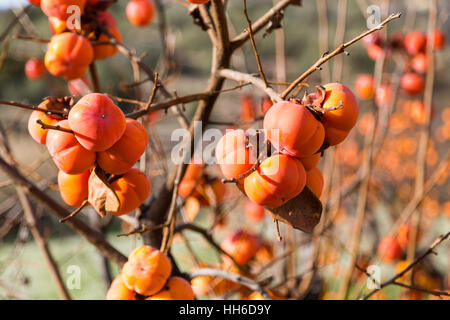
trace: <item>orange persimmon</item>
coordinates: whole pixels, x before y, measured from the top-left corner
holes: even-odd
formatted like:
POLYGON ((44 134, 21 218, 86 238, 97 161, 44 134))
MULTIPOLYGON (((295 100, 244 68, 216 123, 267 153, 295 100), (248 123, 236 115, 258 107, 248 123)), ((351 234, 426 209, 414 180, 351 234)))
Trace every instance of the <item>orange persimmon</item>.
POLYGON ((89 185, 88 185, 90 174, 89 170, 80 174, 69 175, 64 172, 60 170, 58 173, 58 185, 60 194, 65 203, 71 206, 78 207, 82 205, 84 201, 88 199, 89 191, 89 185))
POLYGON ((89 150, 96 151, 105 151, 111 147, 121 138, 125 131, 126 127, 126 121, 124 113, 113 102, 110 98, 103 94, 96 93, 92 93, 85 96, 76 103, 69 113, 68 118, 69 123, 79 143, 89 150))
POLYGON ((141 171, 135 168, 132 168, 126 173, 118 179, 113 181, 111 185, 115 191, 119 199, 120 203, 120 209, 116 212, 109 212, 112 214, 118 216, 126 214, 136 209, 149 197, 152 188, 151 183, 147 176, 141 171))
POLYGON ((359 113, 359 109, 357 101, 351 90, 345 86, 339 83, 330 83, 323 86, 325 87, 326 92, 324 101, 322 107, 326 109, 342 105, 342 108, 334 110, 328 111, 324 114, 322 122, 325 129, 325 140, 332 146, 340 143, 346 138, 349 132, 355 126, 359 113))
POLYGON ((85 74, 94 57, 94 52, 92 46, 88 40, 82 36, 69 32, 65 32, 53 36, 49 42, 45 56, 45 65, 48 71, 53 75, 69 80, 80 78, 85 74))
POLYGON ((134 300, 136 299, 134 291, 129 289, 124 283, 122 279, 122 275, 120 273, 112 282, 106 294, 106 300, 134 300))
POLYGON ((280 206, 301 193, 306 183, 306 172, 301 162, 295 158, 286 155, 278 154, 270 157, 263 161, 258 169, 245 178, 244 183, 244 188, 247 196, 255 202, 263 206, 274 208, 280 206))
POLYGON ((186 280, 177 276, 175 276, 168 279, 166 286, 168 288, 148 298, 148 300, 194 300, 194 293, 191 284, 186 280))
POLYGON ((126 128, 124 133, 120 139, 110 148, 105 151, 99 152, 97 154, 97 162, 102 169, 109 173, 116 175, 126 173, 139 159, 144 152, 148 144, 148 134, 142 124, 135 120, 127 118, 126 121, 126 128))
POLYGON ((282 101, 275 104, 269 109, 264 118, 264 129, 267 137, 275 148, 281 153, 300 158, 306 157, 310 156, 319 150, 323 143, 325 134, 324 127, 305 106, 295 103, 286 101, 282 101))
POLYGON ((162 252, 148 245, 143 245, 132 251, 122 269, 122 280, 126 286, 128 288, 142 295, 149 296, 157 293, 162 290, 168 279, 172 270, 171 260, 162 252))
MULTIPOLYGON (((55 130, 50 130, 47 135, 46 144, 49 152, 54 162, 58 168, 68 174, 80 174, 87 171, 94 166, 96 157, 95 152, 85 149, 78 141, 73 133, 71 133, 55 130)), ((67 120, 63 120, 54 125, 70 130, 70 126, 67 120)))

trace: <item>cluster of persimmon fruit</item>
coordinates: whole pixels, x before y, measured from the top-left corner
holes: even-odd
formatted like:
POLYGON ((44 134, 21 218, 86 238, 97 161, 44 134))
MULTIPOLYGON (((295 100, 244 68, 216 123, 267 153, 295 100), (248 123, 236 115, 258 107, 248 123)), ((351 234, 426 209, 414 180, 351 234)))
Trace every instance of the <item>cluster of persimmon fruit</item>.
MULTIPOLYGON (((423 75, 427 73, 428 67, 428 60, 426 52, 427 42, 432 41, 435 50, 443 50, 446 45, 446 36, 441 30, 435 29, 432 39, 428 39, 426 34, 417 30, 410 32, 405 35, 400 32, 395 32, 384 42, 378 32, 373 33, 362 40, 366 44, 367 53, 371 59, 377 60, 384 54, 388 59, 393 53, 400 54, 406 61, 403 74, 400 80, 400 87, 407 96, 413 97, 423 93, 425 85, 423 75)), ((375 89, 374 79, 372 75, 368 74, 363 74, 358 76, 355 86, 355 91, 358 97, 364 100, 370 100, 374 98, 375 102, 378 107, 384 107, 389 106, 393 98, 393 90, 392 85, 388 82, 383 82, 378 89, 375 89)), ((414 102, 414 112, 418 115, 424 115, 424 102, 417 98, 414 102)))
MULTIPOLYGON (((37 58, 31 58, 25 65, 25 75, 32 80, 36 80, 42 77, 47 69, 50 74, 71 81, 82 78, 93 61, 110 58, 118 52, 117 46, 113 43, 109 44, 112 36, 118 43, 122 43, 122 36, 114 16, 106 10, 115 2, 111 0, 30 0, 34 5, 39 6, 44 14, 48 16, 49 25, 53 34, 47 47, 44 62, 37 58), (77 6, 81 13, 79 30, 77 27, 73 16, 74 10, 68 10, 72 6, 77 6)), ((127 3, 126 14, 129 22, 136 26, 141 27, 149 25, 154 19, 156 12, 156 7, 153 0, 132 0, 127 3)))
POLYGON ((247 197, 258 205, 270 208, 275 208, 284 204, 302 192, 305 186, 309 187, 316 196, 320 197, 323 186, 323 176, 317 165, 323 152, 328 147, 342 143, 356 123, 359 111, 358 104, 355 97, 350 89, 341 83, 330 83, 323 86, 318 87, 318 92, 305 96, 302 100, 292 99, 285 101, 278 102, 272 105, 263 102, 267 109, 263 121, 263 132, 265 142, 271 144, 275 151, 263 161, 258 154, 257 146, 252 144, 247 131, 242 129, 228 130, 218 143, 216 147, 216 158, 226 180, 234 179, 238 187, 247 197))
POLYGON ((194 294, 190 282, 181 277, 177 276, 171 276, 172 272, 172 265, 168 256, 162 252, 148 245, 143 245, 132 251, 122 269, 120 274, 114 279, 106 295, 106 300, 194 300, 194 294))
POLYGON ((111 214, 120 215, 126 214, 134 210, 147 199, 151 191, 151 182, 144 173, 133 167, 144 152, 148 143, 148 133, 141 123, 131 118, 126 118, 121 109, 106 95, 97 93, 92 93, 85 96, 72 106, 71 100, 56 98, 47 98, 37 107, 41 110, 36 110, 31 113, 28 124, 28 129, 31 136, 37 142, 46 146, 55 164, 59 169, 58 178, 59 191, 63 200, 71 206, 81 206, 89 197, 89 179, 92 171, 96 165, 109 175, 109 181, 120 202, 120 208, 111 214))

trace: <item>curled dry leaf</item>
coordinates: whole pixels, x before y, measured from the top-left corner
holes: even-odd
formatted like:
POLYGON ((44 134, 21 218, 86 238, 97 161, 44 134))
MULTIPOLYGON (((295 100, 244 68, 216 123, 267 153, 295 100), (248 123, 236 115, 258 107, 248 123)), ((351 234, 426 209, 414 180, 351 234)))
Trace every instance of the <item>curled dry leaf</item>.
POLYGON ((108 181, 105 173, 100 167, 96 166, 92 172, 89 178, 89 194, 88 201, 94 208, 101 217, 105 216, 107 212, 117 212, 120 208, 120 201, 114 190, 108 181))
POLYGON ((314 93, 308 94, 305 93, 304 97, 302 98, 301 103, 305 106, 314 108, 321 109, 326 96, 326 91, 324 87, 320 86, 316 86, 318 92, 314 93))
POLYGON ((307 233, 311 233, 320 220, 322 211, 322 205, 320 201, 308 187, 305 187, 303 191, 296 197, 290 200, 280 207, 274 208, 266 208, 271 215, 273 219, 283 222, 291 226, 295 229, 297 229, 307 233))

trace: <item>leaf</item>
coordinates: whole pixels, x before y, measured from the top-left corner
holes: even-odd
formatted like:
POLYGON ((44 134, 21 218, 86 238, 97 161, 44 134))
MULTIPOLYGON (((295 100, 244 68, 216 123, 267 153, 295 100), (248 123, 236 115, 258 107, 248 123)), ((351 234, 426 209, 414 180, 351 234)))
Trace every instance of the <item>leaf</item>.
POLYGON ((311 233, 320 220, 322 211, 322 205, 320 201, 310 189, 305 186, 304 190, 296 197, 290 200, 280 207, 274 208, 266 208, 273 218, 274 219, 285 223, 297 229, 307 233, 311 233))
POLYGON ((320 86, 316 86, 318 92, 310 94, 305 94, 301 101, 302 104, 308 107, 317 108, 321 109, 326 96, 326 91, 324 87, 320 86))
POLYGON ((117 212, 120 208, 120 201, 117 195, 112 187, 108 181, 105 173, 100 167, 96 166, 92 172, 89 178, 89 192, 88 201, 94 208, 101 217, 105 216, 107 212, 117 212))

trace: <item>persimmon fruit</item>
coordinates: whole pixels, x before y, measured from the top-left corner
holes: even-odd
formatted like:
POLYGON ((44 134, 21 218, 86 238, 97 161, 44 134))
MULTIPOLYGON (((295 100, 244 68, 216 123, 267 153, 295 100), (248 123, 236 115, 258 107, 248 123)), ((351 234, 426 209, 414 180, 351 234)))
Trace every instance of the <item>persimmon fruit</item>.
POLYGON ((217 160, 223 174, 226 179, 237 178, 242 174, 246 172, 253 167, 257 159, 255 154, 256 150, 254 150, 252 146, 248 144, 248 138, 245 131, 241 129, 236 130, 229 130, 219 141, 216 147, 215 152, 217 160))
POLYGON ((61 77, 67 80, 71 80, 81 78, 86 72, 94 57, 94 52, 92 46, 88 40, 82 36, 69 32, 65 32, 53 36, 49 42, 45 56, 45 66, 50 73, 55 76, 61 77))
POLYGON ((145 128, 137 120, 126 118, 126 128, 124 133, 120 139, 111 147, 105 151, 99 152, 97 154, 97 162, 100 167, 107 172, 116 175, 125 173, 133 167, 133 166, 139 159, 144 152, 148 144, 148 134, 145 128))
POLYGON ((113 181, 111 185, 119 199, 120 203, 120 209, 116 212, 109 212, 114 215, 119 216, 129 213, 134 210, 138 208, 149 196, 151 192, 152 186, 150 181, 144 173, 138 169, 132 168, 126 173, 118 179, 113 181))
POLYGON ((306 172, 306 184, 319 199, 321 195, 323 190, 324 181, 323 176, 319 168, 314 168, 306 172))
POLYGON ((68 8, 73 5, 79 7, 80 13, 83 12, 86 2, 86 0, 41 0, 40 6, 42 10, 47 16, 52 17, 56 17, 62 20, 67 20, 73 13, 68 12, 68 8))
POLYGON ((282 205, 299 194, 303 190, 306 183, 306 173, 302 163, 297 159, 284 154, 279 154, 270 157, 263 161, 259 167, 252 173, 244 179, 244 190, 249 198, 258 204, 271 208, 275 208, 282 205))
MULTIPOLYGON (((78 141, 73 133, 71 133, 55 130, 49 130, 46 141, 47 148, 54 162, 58 168, 68 174, 80 174, 87 171, 94 166, 96 157, 95 152, 85 149, 78 141)), ((55 125, 65 129, 70 129, 69 121, 63 120, 55 124, 55 125)))
POLYGON ((359 111, 357 100, 351 90, 347 87, 339 83, 330 83, 325 85, 324 84, 325 92, 325 99, 322 105, 323 108, 328 109, 342 105, 342 108, 325 112, 322 122, 325 129, 325 140, 332 146, 341 143, 347 136, 356 123, 358 117, 359 111))
POLYGON ((122 275, 120 273, 112 282, 106 294, 106 300, 136 300, 135 293, 134 291, 129 289, 124 283, 122 279, 122 275))
POLYGON ((122 269, 122 280, 127 288, 145 296, 149 296, 157 293, 162 290, 168 279, 172 270, 171 260, 162 252, 148 245, 143 245, 132 251, 122 269))
POLYGON ((37 120, 41 120, 44 123, 50 125, 55 125, 59 120, 55 118, 40 111, 33 111, 30 115, 28 122, 28 131, 30 135, 34 140, 40 144, 46 144, 47 136, 50 129, 43 129, 41 125, 37 123, 37 120))
POLYGON ((70 175, 60 170, 58 173, 58 185, 60 194, 65 203, 71 206, 78 207, 82 205, 84 201, 88 199, 89 191, 89 186, 88 184, 90 175, 90 171, 82 172, 84 173, 78 174, 70 175))
POLYGON ((147 300, 194 300, 195 296, 191 285, 188 281, 178 276, 170 277, 166 285, 167 289, 163 290, 152 296, 147 300))
POLYGON ((296 103, 285 101, 277 103, 271 107, 264 117, 264 129, 267 137, 275 148, 281 153, 300 158, 310 156, 319 150, 323 143, 325 135, 324 127, 305 106, 296 103))
POLYGON ((153 0, 132 0, 127 3, 126 9, 126 15, 130 23, 134 25, 139 27, 143 27, 149 25, 153 21, 156 11, 156 7, 153 0))
POLYGON ((76 138, 86 149, 94 151, 105 151, 112 147, 122 136, 126 129, 126 121, 124 113, 113 102, 110 98, 103 94, 96 93, 92 93, 85 96, 78 101, 69 112, 68 119, 70 126, 74 132, 76 138))
POLYGON ((261 244, 260 239, 256 236, 244 230, 240 230, 230 234, 223 240, 221 244, 221 248, 227 253, 234 258, 237 263, 243 265, 247 264, 255 255, 259 248, 261 244))

